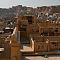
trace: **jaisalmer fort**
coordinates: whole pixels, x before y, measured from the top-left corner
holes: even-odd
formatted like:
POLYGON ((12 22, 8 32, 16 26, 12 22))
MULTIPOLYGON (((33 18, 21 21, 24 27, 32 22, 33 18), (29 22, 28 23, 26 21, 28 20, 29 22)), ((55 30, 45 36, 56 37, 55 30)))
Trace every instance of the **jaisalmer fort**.
POLYGON ((6 8, 0 8, 0 60, 60 60, 60 5, 52 6, 43 6, 34 8, 32 7, 28 7, 20 5, 16 6, 12 6, 12 8, 4 9, 6 8))

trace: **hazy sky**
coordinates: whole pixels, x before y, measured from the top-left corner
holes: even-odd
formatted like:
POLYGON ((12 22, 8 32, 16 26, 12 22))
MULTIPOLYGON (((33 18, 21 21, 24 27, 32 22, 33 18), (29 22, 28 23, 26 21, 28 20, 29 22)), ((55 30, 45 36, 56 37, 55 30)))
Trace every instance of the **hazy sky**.
POLYGON ((7 8, 18 5, 29 6, 35 7, 40 6, 45 6, 56 5, 60 5, 60 0, 1 0, 0 3, 0 8, 7 8))

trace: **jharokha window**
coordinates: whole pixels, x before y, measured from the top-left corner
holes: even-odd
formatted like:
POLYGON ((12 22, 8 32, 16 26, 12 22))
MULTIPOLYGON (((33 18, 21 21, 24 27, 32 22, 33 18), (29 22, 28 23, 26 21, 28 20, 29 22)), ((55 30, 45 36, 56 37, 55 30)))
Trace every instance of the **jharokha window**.
POLYGON ((33 23, 32 18, 33 20, 32 16, 28 16, 27 19, 29 24, 32 24, 33 23))

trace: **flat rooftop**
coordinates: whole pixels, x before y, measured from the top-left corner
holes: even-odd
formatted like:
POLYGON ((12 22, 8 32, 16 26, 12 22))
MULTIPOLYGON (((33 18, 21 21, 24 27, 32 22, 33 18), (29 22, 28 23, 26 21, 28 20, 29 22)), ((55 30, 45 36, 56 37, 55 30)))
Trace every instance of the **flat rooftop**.
POLYGON ((56 56, 58 55, 54 56, 50 56, 47 58, 46 58, 43 56, 24 56, 23 55, 22 60, 60 60, 60 56, 56 56))
POLYGON ((30 46, 30 44, 21 44, 21 48, 20 51, 23 52, 33 52, 33 50, 30 46))

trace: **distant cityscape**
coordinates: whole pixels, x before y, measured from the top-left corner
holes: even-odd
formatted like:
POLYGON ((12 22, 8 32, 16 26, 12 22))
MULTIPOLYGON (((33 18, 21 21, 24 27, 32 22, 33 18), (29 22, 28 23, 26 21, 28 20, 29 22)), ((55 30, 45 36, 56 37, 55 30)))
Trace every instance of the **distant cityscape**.
POLYGON ((17 5, 19 6, 14 6, 11 8, 6 9, 4 8, 0 8, 0 21, 6 20, 10 20, 12 17, 16 17, 18 15, 36 15, 37 17, 37 19, 42 20, 59 20, 60 18, 60 5, 54 6, 44 6, 35 8, 23 6, 21 5, 17 5))

